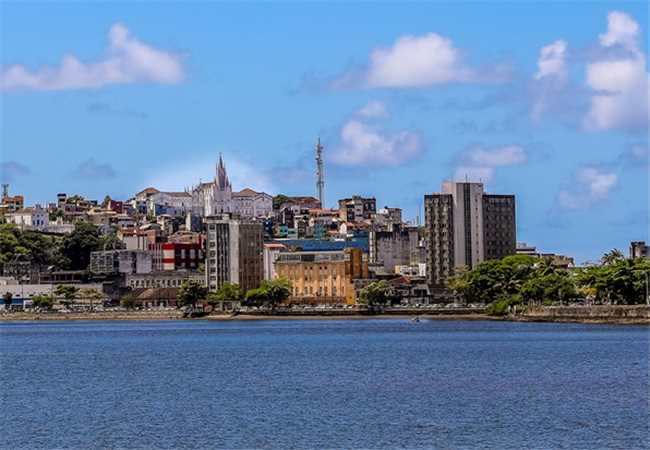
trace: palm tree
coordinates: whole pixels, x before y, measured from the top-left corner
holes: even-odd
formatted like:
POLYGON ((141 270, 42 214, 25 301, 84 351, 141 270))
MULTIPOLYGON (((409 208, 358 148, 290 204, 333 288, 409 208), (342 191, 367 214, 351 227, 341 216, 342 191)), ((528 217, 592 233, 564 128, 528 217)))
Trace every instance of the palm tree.
POLYGON ((601 263, 604 265, 611 265, 613 264, 626 258, 624 256, 623 254, 620 250, 616 249, 613 249, 608 252, 605 253, 601 259, 601 263))

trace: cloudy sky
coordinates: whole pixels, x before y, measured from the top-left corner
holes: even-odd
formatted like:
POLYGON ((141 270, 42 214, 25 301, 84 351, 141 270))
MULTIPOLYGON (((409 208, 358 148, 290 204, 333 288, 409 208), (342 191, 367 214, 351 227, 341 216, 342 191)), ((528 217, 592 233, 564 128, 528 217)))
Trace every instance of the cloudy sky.
POLYGON ((248 186, 273 193, 314 194, 313 144, 319 135, 326 148, 326 204, 354 193, 377 196, 378 206, 401 206, 409 219, 421 214, 423 194, 438 191, 444 178, 483 180, 489 192, 517 194, 519 239, 546 251, 564 252, 586 261, 613 247, 626 249, 630 240, 648 240, 648 7, 643 2, 499 3, 359 4, 293 3, 268 4, 178 3, 99 4, 67 3, 3 3, 0 19, 0 177, 31 203, 53 201, 57 192, 79 193, 94 198, 126 198, 150 184, 163 189, 180 189, 211 178, 219 152, 223 154, 236 189, 248 186))

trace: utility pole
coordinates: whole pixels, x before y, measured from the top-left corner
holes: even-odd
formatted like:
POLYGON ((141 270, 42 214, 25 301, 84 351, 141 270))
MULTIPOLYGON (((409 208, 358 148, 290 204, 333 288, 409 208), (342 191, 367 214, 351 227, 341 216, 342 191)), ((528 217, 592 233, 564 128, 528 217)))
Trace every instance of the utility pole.
POLYGON ((323 159, 322 155, 323 147, 320 142, 320 137, 318 137, 317 143, 315 147, 315 151, 316 171, 316 184, 318 199, 321 205, 321 209, 325 207, 324 200, 324 191, 325 185, 324 176, 323 159))

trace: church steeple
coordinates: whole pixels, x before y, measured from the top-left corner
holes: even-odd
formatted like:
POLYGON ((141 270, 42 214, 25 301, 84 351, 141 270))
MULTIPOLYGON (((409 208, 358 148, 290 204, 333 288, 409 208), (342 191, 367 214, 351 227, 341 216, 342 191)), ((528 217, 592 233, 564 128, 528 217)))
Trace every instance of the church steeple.
POLYGON ((225 164, 224 164, 222 155, 220 152, 219 161, 216 170, 215 184, 217 189, 222 191, 230 188, 230 183, 227 174, 225 164))

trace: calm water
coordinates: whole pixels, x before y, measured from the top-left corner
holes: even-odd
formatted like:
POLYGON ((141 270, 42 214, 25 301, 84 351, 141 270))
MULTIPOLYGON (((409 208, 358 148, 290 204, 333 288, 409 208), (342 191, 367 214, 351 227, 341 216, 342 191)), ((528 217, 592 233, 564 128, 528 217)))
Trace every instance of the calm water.
POLYGON ((413 448, 650 448, 649 361, 650 330, 644 327, 476 322, 422 322, 417 324, 404 320, 369 320, 363 321, 153 322, 0 323, 1 404, 0 448, 263 448, 276 447, 413 448))

